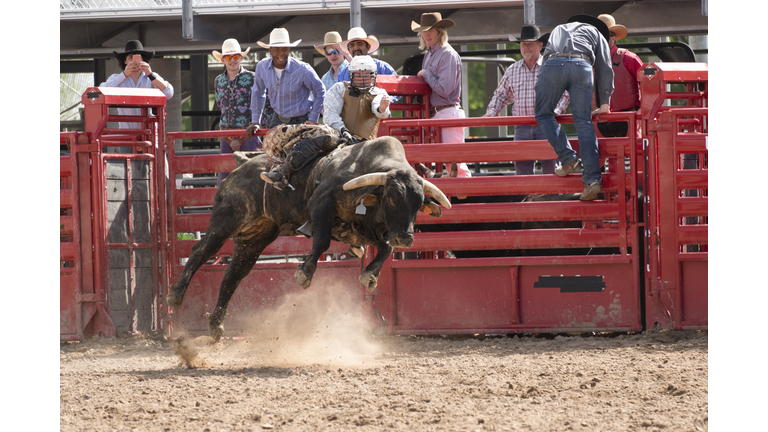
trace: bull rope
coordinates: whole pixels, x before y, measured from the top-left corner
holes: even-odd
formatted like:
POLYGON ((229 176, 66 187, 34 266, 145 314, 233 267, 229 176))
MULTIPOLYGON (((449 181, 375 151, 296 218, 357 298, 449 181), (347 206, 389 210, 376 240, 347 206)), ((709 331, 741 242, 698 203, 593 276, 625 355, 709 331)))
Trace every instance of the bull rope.
MULTIPOLYGON (((269 155, 267 155, 267 159, 270 166, 270 172, 274 171, 275 168, 279 163, 281 166, 284 161, 278 157, 269 155)), ((263 207, 265 216, 269 216, 268 215, 266 204, 266 191, 269 187, 269 184, 266 182, 264 182, 264 188, 262 196, 263 200, 263 207)))

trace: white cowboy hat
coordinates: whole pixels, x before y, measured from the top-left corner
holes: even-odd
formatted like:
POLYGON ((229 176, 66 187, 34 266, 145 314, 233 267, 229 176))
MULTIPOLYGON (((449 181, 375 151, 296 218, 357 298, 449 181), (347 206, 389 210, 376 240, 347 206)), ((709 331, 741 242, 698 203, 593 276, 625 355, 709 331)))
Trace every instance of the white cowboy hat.
POLYGON ((326 33, 324 37, 324 43, 321 45, 314 45, 315 49, 322 54, 325 55, 325 51, 324 50, 326 47, 341 43, 342 41, 341 35, 336 31, 332 31, 326 33))
POLYGON ((222 52, 212 51, 212 55, 219 61, 222 61, 223 56, 228 55, 232 55, 239 54, 244 57, 250 50, 250 46, 243 52, 241 52, 241 48, 237 40, 231 38, 224 41, 222 45, 222 52))
POLYGON ((262 47, 268 49, 272 47, 294 47, 298 45, 302 40, 300 39, 292 43, 290 42, 290 38, 288 32, 285 28, 274 28, 270 34, 269 43, 270 44, 266 44, 260 41, 257 41, 257 44, 262 47))
POLYGON ((608 26, 610 32, 615 33, 616 40, 620 40, 626 37, 628 33, 628 31, 626 27, 622 25, 617 25, 615 19, 612 15, 606 14, 602 14, 597 17, 608 26))
POLYGON ((376 51, 379 47, 379 42, 377 39, 369 37, 363 29, 362 27, 354 27, 349 30, 347 40, 340 43, 340 47, 345 51, 349 52, 347 47, 350 42, 354 40, 363 40, 367 42, 370 46, 367 54, 369 55, 376 51))

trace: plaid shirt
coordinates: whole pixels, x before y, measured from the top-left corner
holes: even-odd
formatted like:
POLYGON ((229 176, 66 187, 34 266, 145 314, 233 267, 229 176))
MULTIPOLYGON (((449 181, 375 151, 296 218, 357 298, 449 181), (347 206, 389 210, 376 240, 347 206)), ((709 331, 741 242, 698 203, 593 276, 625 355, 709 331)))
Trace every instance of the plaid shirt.
MULTIPOLYGON (((511 116, 535 116, 535 94, 534 87, 540 72, 543 58, 540 54, 533 68, 529 70, 524 60, 517 61, 507 69, 496 90, 485 112, 496 117, 506 105, 513 104, 511 116)), ((570 99, 566 90, 555 109, 555 114, 559 115, 565 113, 570 99)))

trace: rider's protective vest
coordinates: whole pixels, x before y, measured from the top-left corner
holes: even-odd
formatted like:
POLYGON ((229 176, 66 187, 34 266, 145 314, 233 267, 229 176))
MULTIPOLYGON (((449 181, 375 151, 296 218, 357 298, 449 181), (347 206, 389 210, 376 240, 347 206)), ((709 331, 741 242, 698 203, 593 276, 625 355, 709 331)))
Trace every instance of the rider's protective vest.
POLYGON ((372 105, 375 95, 369 93, 361 94, 351 89, 350 85, 347 82, 347 89, 344 94, 343 101, 343 106, 341 114, 341 119, 351 134, 360 139, 369 140, 376 138, 380 120, 374 113, 372 109, 372 105))
POLYGON ((624 61, 624 57, 628 50, 619 47, 616 52, 612 56, 612 67, 614 74, 614 90, 610 100, 610 110, 613 112, 639 107, 640 104, 637 78, 625 67, 624 61))

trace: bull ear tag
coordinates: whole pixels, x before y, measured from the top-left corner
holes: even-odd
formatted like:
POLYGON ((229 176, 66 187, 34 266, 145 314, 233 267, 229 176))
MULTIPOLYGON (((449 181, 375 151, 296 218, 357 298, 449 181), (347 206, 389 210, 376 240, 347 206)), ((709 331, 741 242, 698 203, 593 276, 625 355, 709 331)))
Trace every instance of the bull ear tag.
POLYGON ((365 215, 367 211, 367 210, 364 204, 364 197, 361 197, 360 203, 356 208, 355 212, 356 214, 365 215))

